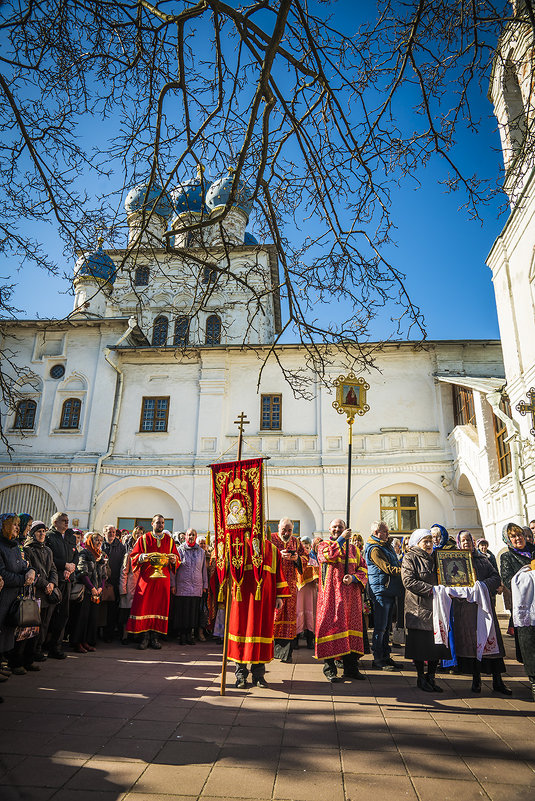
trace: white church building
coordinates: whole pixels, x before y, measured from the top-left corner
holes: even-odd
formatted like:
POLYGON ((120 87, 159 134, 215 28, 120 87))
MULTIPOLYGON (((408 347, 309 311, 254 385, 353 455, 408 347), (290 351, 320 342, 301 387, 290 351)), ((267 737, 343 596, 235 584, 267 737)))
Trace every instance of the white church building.
MULTIPOLYGON (((301 535, 325 532, 332 517, 345 515, 347 476, 347 423, 331 406, 335 395, 309 371, 310 399, 296 398, 277 361, 289 372, 303 370, 305 353, 300 345, 273 343, 282 326, 277 251, 272 244, 260 244, 246 231, 252 196, 244 183, 223 222, 213 222, 227 203, 233 178, 230 174, 208 185, 201 176, 177 188, 169 198, 156 187, 137 186, 125 199, 130 241, 126 250, 98 250, 79 259, 74 274, 75 308, 67 320, 19 320, 5 327, 3 348, 17 365, 17 403, 3 410, 12 451, 0 453, 0 512, 12 510, 46 520, 54 510, 67 511, 73 526, 101 529, 106 522, 129 529, 161 512, 173 531, 192 526, 203 532, 212 530, 209 464, 236 456, 236 416, 243 411, 248 417, 243 456, 267 456, 267 516, 271 522, 285 515, 295 520, 301 535), (277 358, 269 357, 259 378, 259 368, 274 346, 277 358), (204 224, 192 236, 191 221, 204 224), (173 235, 173 248, 166 247, 166 233, 173 235), (247 274, 247 286, 234 278, 247 274)), ((512 214, 488 256, 496 292, 501 341, 394 342, 384 345, 375 358, 376 368, 367 373, 369 413, 355 421, 353 441, 351 527, 367 535, 370 523, 382 517, 397 534, 439 522, 454 533, 463 527, 487 538, 499 550, 502 524, 512 519, 525 526, 535 512, 535 425, 522 406, 535 382, 535 178, 529 150, 518 146, 518 103, 524 114, 524 139, 533 123, 528 43, 507 27, 500 46, 509 56, 496 62, 490 91, 502 133, 512 214)), ((354 366, 343 356, 329 367, 331 381, 354 366)))

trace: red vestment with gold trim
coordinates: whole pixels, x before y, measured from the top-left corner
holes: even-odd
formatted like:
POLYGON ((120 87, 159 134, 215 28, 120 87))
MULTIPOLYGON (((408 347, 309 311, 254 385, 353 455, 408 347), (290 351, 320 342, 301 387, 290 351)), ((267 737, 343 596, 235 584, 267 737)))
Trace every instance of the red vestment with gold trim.
MULTIPOLYGON (((284 601, 282 609, 275 611, 274 639, 282 639, 293 640, 297 634, 297 588, 298 574, 297 563, 291 560, 280 557, 283 575, 287 582, 290 594, 284 601)), ((308 561, 307 555, 301 542, 294 534, 285 542, 278 533, 271 534, 273 543, 279 551, 286 550, 294 551, 301 558, 303 570, 306 566, 308 561)))
POLYGON ((170 599, 170 570, 174 568, 165 565, 162 569, 165 577, 150 578, 156 568, 147 561, 138 561, 142 553, 156 553, 175 554, 177 558, 176 568, 180 565, 180 560, 175 543, 168 534, 164 534, 159 542, 152 532, 147 532, 138 539, 130 554, 133 570, 139 572, 139 577, 133 598, 130 615, 126 628, 129 633, 141 633, 152 631, 166 635, 168 628, 169 605, 170 599))
POLYGON ((367 567, 356 546, 349 544, 349 558, 348 573, 357 577, 360 584, 355 582, 345 586, 342 580, 345 573, 345 546, 341 548, 336 540, 320 543, 317 552, 320 569, 316 618, 316 645, 315 656, 319 659, 337 658, 352 652, 364 654, 362 616, 362 601, 361 588, 367 584, 367 567))
POLYGON ((228 642, 228 658, 233 661, 243 663, 266 663, 272 661, 274 648, 273 644, 274 618, 275 606, 277 597, 287 598, 290 594, 287 583, 283 575, 276 546, 270 541, 264 538, 263 575, 260 600, 255 600, 257 586, 251 559, 251 546, 247 542, 244 578, 241 587, 242 600, 238 601, 233 597, 230 612, 228 642))

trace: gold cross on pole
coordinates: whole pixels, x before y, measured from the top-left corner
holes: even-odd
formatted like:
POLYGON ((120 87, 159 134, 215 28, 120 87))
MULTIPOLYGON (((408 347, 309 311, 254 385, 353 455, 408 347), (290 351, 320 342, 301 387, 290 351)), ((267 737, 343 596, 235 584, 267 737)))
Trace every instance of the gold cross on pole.
POLYGON ((529 413, 531 416, 532 429, 531 427, 530 432, 535 438, 535 388, 531 387, 527 394, 529 402, 522 401, 517 404, 516 409, 522 416, 524 416, 529 413))
POLYGON ((233 424, 238 425, 239 434, 238 441, 238 453, 237 460, 241 461, 242 448, 243 440, 244 426, 250 423, 247 419, 246 414, 242 412, 238 415, 237 421, 236 419, 233 424))

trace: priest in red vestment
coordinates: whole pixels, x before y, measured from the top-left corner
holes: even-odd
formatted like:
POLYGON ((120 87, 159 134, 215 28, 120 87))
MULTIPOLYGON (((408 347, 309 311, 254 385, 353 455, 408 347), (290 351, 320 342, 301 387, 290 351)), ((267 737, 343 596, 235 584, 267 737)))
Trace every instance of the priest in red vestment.
POLYGON ((272 535, 272 542, 278 549, 281 561, 283 575, 288 585, 289 595, 283 602, 283 607, 275 612, 274 639, 275 637, 274 656, 282 662, 291 663, 294 641, 297 635, 297 586, 298 576, 303 573, 307 563, 307 556, 300 539, 293 534, 293 522, 287 518, 279 520, 278 533, 272 535))
POLYGON ((320 543, 318 547, 318 559, 320 570, 316 619, 316 658, 324 660, 323 673, 330 682, 337 681, 336 659, 342 659, 344 668, 344 678, 361 679, 365 678, 359 671, 358 660, 364 652, 362 617, 362 597, 361 592, 367 582, 367 567, 357 547, 349 542, 351 531, 341 519, 334 519, 330 525, 330 541, 320 543), (345 548, 349 548, 348 574, 345 571, 345 548))
POLYGON ((152 532, 148 532, 139 537, 130 554, 133 569, 139 576, 134 594, 129 618, 126 629, 129 633, 138 633, 143 635, 138 645, 139 650, 144 650, 149 646, 155 649, 160 649, 159 634, 167 634, 170 597, 170 570, 175 570, 181 564, 175 543, 168 532, 164 532, 165 520, 162 515, 155 515, 152 520, 152 532), (169 565, 162 566, 164 577, 154 577, 155 566, 150 562, 150 554, 157 553, 168 555, 169 565))
POLYGON ((264 538, 261 545, 252 544, 263 549, 261 598, 258 598, 257 581, 254 575, 251 550, 253 546, 248 542, 246 546, 246 555, 244 577, 241 587, 241 601, 233 598, 230 612, 228 642, 228 658, 236 663, 236 687, 242 689, 246 687, 246 681, 249 674, 247 664, 251 662, 251 668, 253 685, 260 687, 268 687, 265 678, 265 664, 273 660, 273 648, 274 618, 275 610, 282 607, 283 600, 290 595, 287 583, 283 576, 277 548, 270 540, 264 538))

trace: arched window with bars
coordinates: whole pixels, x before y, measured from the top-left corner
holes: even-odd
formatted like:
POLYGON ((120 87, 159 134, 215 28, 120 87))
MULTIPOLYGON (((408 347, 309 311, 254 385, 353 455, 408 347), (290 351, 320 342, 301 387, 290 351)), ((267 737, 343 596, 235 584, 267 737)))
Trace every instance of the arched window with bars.
POLYGON ((137 267, 134 278, 134 286, 147 286, 149 283, 150 271, 147 265, 137 267))
POLYGON ((186 316, 179 316, 175 322, 173 344, 176 346, 185 346, 188 344, 189 336, 189 318, 186 316))
POLYGON ((154 346, 165 346, 167 342, 168 330, 168 318, 162 315, 156 318, 153 325, 152 344, 154 346))
POLYGON ((205 345, 219 345, 221 342, 221 318, 217 315, 213 314, 208 317, 206 323, 206 334, 205 345))
POLYGON ((77 398, 69 398, 64 401, 62 408, 59 429, 78 429, 80 425, 81 407, 81 400, 77 398))
POLYGON ((35 424, 35 420, 37 405, 36 401, 30 399, 26 400, 22 400, 17 404, 14 425, 14 429, 33 429, 35 424))

